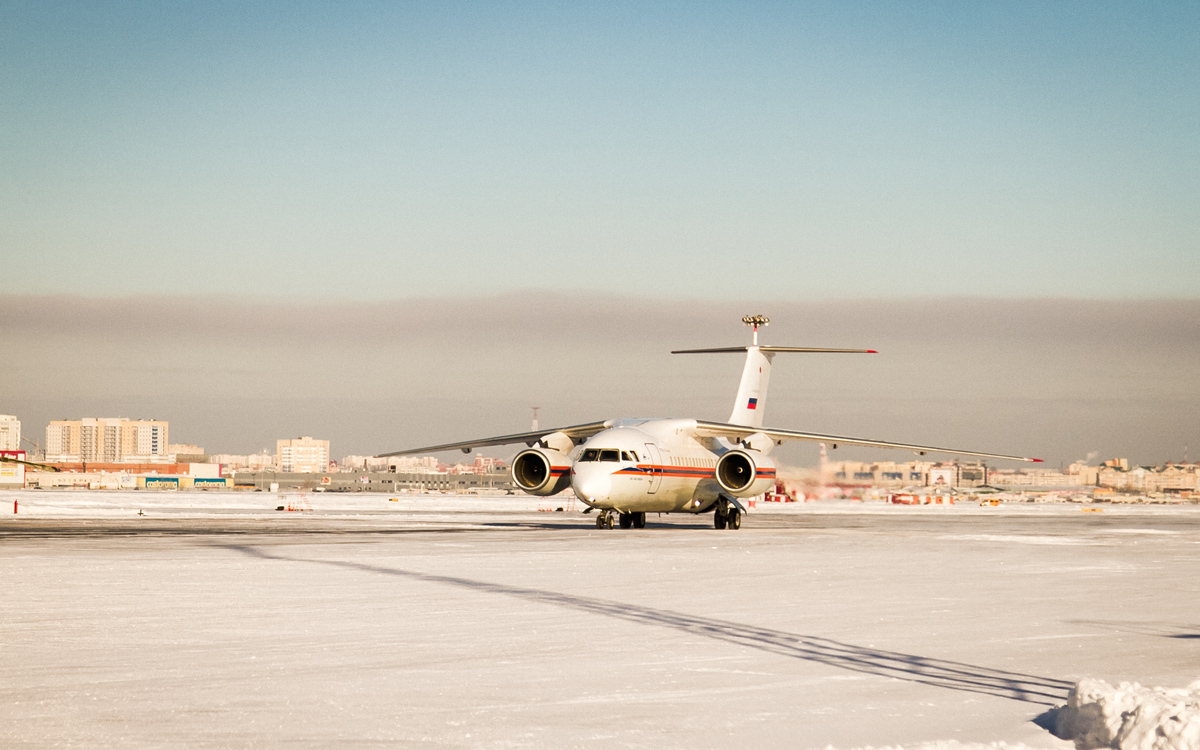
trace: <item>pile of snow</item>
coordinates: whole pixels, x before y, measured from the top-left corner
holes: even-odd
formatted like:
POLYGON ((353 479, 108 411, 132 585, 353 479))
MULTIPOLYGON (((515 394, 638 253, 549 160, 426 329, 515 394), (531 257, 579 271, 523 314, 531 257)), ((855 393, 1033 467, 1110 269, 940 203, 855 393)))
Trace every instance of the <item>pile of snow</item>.
POLYGON ((1070 691, 1067 705, 1051 712, 1046 717, 1046 727, 1059 738, 1073 740, 1078 750, 1092 750, 1098 748, 1113 748, 1119 750, 1195 750, 1200 747, 1200 680, 1183 689, 1144 687, 1136 683, 1120 683, 1116 688, 1101 680, 1082 680, 1070 691))
MULTIPOLYGON (((945 740, 900 746, 870 747, 859 748, 858 750, 1035 750, 1022 743, 1010 744, 1002 741, 989 743, 965 743, 954 740, 945 740)), ((835 750, 831 745, 826 750, 835 750)))

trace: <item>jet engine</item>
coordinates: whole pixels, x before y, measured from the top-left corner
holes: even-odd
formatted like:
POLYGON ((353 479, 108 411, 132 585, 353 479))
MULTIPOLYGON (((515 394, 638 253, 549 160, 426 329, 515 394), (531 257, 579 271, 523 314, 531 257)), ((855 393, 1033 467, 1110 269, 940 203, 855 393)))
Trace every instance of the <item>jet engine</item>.
POLYGON ((553 449, 534 447, 521 452, 512 460, 511 475, 516 485, 525 492, 533 495, 544 496, 554 495, 570 486, 572 461, 567 455, 553 449))
POLYGON ((759 495, 772 488, 775 484, 776 470, 773 460, 759 451, 739 448, 725 452, 717 462, 715 472, 718 483, 725 492, 732 496, 741 498, 759 495))

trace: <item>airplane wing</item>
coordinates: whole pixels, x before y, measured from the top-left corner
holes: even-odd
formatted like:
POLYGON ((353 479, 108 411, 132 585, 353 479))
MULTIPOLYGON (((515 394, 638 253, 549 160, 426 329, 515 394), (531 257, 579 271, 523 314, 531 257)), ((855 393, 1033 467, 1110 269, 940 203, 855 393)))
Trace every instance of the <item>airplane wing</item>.
POLYGON ((611 421, 605 421, 560 428, 553 428, 489 438, 401 450, 377 455, 376 458, 442 452, 456 449, 468 453, 473 448, 521 443, 531 445, 541 438, 554 433, 563 433, 574 439, 590 437, 613 425, 611 421))
POLYGON ((19 464, 39 470, 51 472, 61 472, 59 468, 51 465, 28 461, 6 456, 0 456, 0 463, 10 463, 19 464))
POLYGON ((698 421, 697 426, 697 433, 704 436, 729 438, 734 440, 761 433, 776 441, 799 440, 828 443, 834 446, 848 445, 912 450, 920 454, 931 452, 1030 462, 1042 462, 1042 459, 1005 455, 938 447, 917 445, 804 432, 763 428, 712 422, 698 421))

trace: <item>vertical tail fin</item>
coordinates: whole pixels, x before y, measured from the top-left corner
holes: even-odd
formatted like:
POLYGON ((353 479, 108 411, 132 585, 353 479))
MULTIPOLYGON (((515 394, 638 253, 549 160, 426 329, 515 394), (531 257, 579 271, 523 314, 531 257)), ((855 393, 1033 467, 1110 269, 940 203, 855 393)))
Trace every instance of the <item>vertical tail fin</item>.
POLYGON ((772 361, 777 352, 808 353, 878 353, 874 350, 860 349, 758 346, 758 328, 769 323, 767 316, 756 315, 743 317, 742 322, 753 329, 753 344, 748 347, 727 347, 681 350, 674 350, 672 354, 699 353, 721 353, 746 352, 747 356, 734 407, 728 423, 741 426, 762 427, 764 410, 772 361))
POLYGON ((733 410, 727 423, 736 425, 761 427, 763 423, 763 414, 769 381, 770 370, 774 353, 764 353, 758 346, 746 347, 747 355, 733 410))

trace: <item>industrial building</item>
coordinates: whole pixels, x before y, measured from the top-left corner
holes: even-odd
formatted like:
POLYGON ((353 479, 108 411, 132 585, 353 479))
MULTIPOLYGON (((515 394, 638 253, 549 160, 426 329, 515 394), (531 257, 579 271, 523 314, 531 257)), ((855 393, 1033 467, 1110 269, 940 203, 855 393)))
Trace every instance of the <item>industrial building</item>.
POLYGON ((25 486, 25 465, 17 461, 26 461, 26 452, 17 450, 0 450, 0 458, 16 459, 12 461, 0 461, 0 489, 18 489, 25 486))
POLYGON ((250 472, 240 471, 233 475, 232 487, 236 489, 270 491, 303 490, 336 493, 352 492, 481 493, 511 493, 516 491, 508 472, 496 472, 487 474, 407 473, 380 472, 307 474, 266 471, 250 472))

